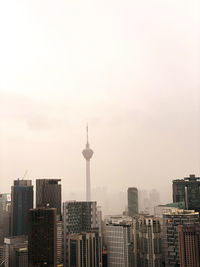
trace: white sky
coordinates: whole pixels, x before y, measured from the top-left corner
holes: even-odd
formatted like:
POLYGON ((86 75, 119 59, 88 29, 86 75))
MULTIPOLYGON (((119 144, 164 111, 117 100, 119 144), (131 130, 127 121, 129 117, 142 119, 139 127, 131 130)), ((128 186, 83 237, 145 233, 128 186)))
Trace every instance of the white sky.
POLYGON ((27 178, 61 178, 64 192, 77 192, 85 189, 85 163, 81 153, 85 143, 85 124, 89 122, 90 143, 94 151, 91 169, 93 187, 105 186, 111 190, 125 191, 129 185, 147 189, 155 188, 169 195, 172 179, 185 177, 192 173, 200 175, 200 32, 200 0, 123 0, 107 0, 103 1, 73 0, 58 1, 46 0, 13 0, 0 2, 0 166, 1 192, 9 191, 13 179, 20 177, 28 170, 27 178))

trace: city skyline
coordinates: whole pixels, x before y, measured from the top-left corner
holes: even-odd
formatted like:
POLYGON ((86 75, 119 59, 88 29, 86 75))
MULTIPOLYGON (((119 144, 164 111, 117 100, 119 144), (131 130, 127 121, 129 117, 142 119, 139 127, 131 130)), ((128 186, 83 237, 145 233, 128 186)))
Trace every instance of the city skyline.
POLYGON ((42 4, 31 0, 26 4, 21 0, 17 0, 10 3, 2 2, 0 7, 1 35, 3 41, 0 45, 1 60, 0 65, 1 76, 0 83, 0 170, 1 192, 8 192, 13 179, 20 177, 28 170, 27 178, 32 179, 41 178, 61 178, 66 192, 80 192, 85 186, 85 163, 80 152, 85 143, 84 132, 86 121, 90 126, 90 140, 95 153, 91 168, 93 189, 105 185, 109 191, 125 191, 129 187, 136 187, 145 189, 156 188, 164 199, 170 199, 171 179, 183 177, 192 173, 199 175, 200 171, 199 140, 200 127, 199 120, 200 114, 199 67, 200 57, 199 53, 200 39, 199 35, 200 21, 199 15, 200 7, 199 1, 180 1, 150 0, 134 1, 126 0, 122 5, 119 1, 109 0, 105 2, 77 1, 61 1, 57 4, 53 1, 44 0, 42 4))

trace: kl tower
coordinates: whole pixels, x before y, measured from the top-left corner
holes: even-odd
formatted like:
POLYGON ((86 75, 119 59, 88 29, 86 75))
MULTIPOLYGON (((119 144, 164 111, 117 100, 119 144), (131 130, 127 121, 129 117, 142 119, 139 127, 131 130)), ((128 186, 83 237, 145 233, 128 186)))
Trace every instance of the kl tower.
POLYGON ((91 201, 91 191, 90 174, 90 159, 92 158, 93 154, 93 150, 91 149, 90 148, 88 140, 88 124, 86 128, 87 141, 86 146, 84 150, 82 152, 83 155, 86 160, 86 201, 91 201))

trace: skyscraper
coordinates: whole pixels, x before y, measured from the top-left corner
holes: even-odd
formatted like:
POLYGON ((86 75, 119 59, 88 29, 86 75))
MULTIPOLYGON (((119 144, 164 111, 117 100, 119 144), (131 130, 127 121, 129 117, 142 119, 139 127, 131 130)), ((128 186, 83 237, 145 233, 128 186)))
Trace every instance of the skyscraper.
POLYGON ((90 148, 88 140, 88 125, 86 129, 87 135, 87 139, 86 146, 84 150, 82 152, 83 155, 86 160, 86 201, 90 201, 91 199, 91 190, 90 173, 90 159, 92 158, 93 154, 93 150, 91 149, 90 148))
POLYGON ((136 187, 129 187, 128 190, 128 215, 131 216, 136 216, 138 213, 138 191, 136 187))
POLYGON ((119 216, 111 216, 107 221, 105 227, 105 236, 108 252, 108 266, 111 267, 121 266, 126 267, 132 267, 133 265, 133 245, 132 247, 133 236, 132 219, 131 217, 119 216))
POLYGON ((82 235, 84 233, 95 233, 96 243, 96 255, 95 253, 96 261, 96 266, 100 266, 101 260, 101 235, 99 232, 97 216, 97 209, 96 202, 76 201, 71 201, 63 203, 63 237, 64 235, 63 244, 63 256, 64 262, 63 262, 65 267, 69 266, 70 261, 70 257, 73 259, 72 255, 70 256, 69 245, 68 247, 70 235, 74 234, 78 234, 82 235))
POLYGON ((134 227, 133 226, 134 242, 133 246, 134 256, 134 265, 132 266, 143 267, 143 266, 150 267, 161 267, 162 265, 161 242, 160 243, 161 237, 161 231, 159 218, 153 217, 155 216, 143 215, 139 215, 133 219, 133 223, 134 227))
POLYGON ((173 180, 173 202, 185 202, 185 206, 187 210, 194 210, 198 212, 200 212, 200 177, 195 177, 195 175, 190 175, 190 176, 183 179, 179 179, 173 180))
POLYGON ((51 208, 45 207, 47 208, 41 208, 31 209, 29 212, 29 221, 28 244, 28 259, 29 267, 36 267, 40 266, 57 267, 57 237, 56 214, 56 208, 51 208))
POLYGON ((36 182, 36 206, 37 208, 42 207, 46 207, 47 205, 51 208, 56 208, 57 210, 57 214, 60 218, 61 216, 61 185, 59 182, 62 180, 60 179, 37 179, 36 182))
POLYGON ((163 240, 163 245, 165 257, 165 266, 168 267, 173 267, 180 266, 179 250, 178 229, 178 225, 183 225, 194 224, 199 222, 199 213, 191 210, 186 210, 176 209, 164 214, 163 215, 163 223, 162 228, 163 234, 162 232, 163 240))
POLYGON ((195 267, 200 266, 200 224, 194 225, 196 224, 192 225, 184 225, 186 226, 180 225, 178 227, 179 246, 180 256, 180 267, 195 267))
POLYGON ((13 236, 22 235, 27 235, 28 231, 28 210, 32 208, 33 208, 33 190, 32 181, 30 180, 19 180, 19 179, 14 181, 14 185, 11 188, 11 231, 13 236))

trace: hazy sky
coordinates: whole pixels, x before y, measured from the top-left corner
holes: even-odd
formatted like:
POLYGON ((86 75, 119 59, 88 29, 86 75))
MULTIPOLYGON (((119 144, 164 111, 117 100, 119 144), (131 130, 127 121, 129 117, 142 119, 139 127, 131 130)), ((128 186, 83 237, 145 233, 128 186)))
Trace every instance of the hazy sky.
POLYGON ((125 191, 129 185, 147 189, 155 188, 170 195, 171 179, 181 178, 193 173, 200 176, 200 9, 200 0, 194 0, 104 0, 99 1, 77 0, 54 1, 50 0, 13 0, 0 2, 0 182, 0 192, 9 191, 13 179, 20 177, 28 170, 27 178, 61 178, 64 192, 76 192, 85 190, 85 163, 81 153, 85 143, 85 126, 88 121, 90 143, 95 152, 91 163, 92 187, 106 186, 110 190, 125 191))

